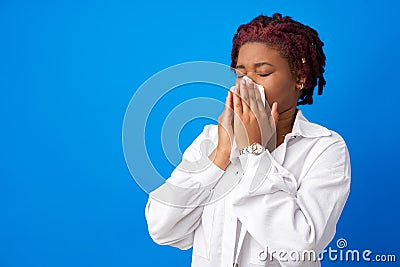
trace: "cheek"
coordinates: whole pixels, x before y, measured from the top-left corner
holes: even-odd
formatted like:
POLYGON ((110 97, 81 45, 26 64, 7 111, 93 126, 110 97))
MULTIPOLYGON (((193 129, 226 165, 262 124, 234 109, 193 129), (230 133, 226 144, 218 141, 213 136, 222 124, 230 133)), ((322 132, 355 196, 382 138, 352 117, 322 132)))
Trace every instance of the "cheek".
POLYGON ((297 96, 295 86, 295 84, 290 81, 286 80, 281 81, 275 80, 271 80, 269 81, 265 81, 260 83, 264 88, 265 93, 269 104, 271 106, 273 102, 277 102, 279 109, 284 109, 288 106, 292 105, 293 102, 297 102, 297 96))
POLYGON ((279 82, 278 82, 275 80, 271 80, 269 81, 265 81, 261 83, 260 83, 264 88, 264 90, 269 101, 276 101, 287 93, 288 89, 285 83, 279 82))

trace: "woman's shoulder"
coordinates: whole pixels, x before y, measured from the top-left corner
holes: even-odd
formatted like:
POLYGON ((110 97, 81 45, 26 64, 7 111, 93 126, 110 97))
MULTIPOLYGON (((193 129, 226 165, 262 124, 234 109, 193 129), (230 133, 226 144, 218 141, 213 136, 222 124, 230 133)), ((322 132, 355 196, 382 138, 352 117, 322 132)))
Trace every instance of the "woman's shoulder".
POLYGON ((214 144, 215 145, 218 141, 218 125, 208 124, 206 125, 205 125, 200 133, 195 139, 192 144, 192 146, 194 146, 206 143, 210 145, 214 144))
POLYGON ((203 129, 203 133, 207 136, 211 137, 211 136, 213 137, 217 135, 218 133, 218 125, 212 124, 209 124, 205 125, 203 129))
POLYGON ((344 138, 337 132, 318 123, 312 122, 305 118, 305 117, 300 110, 295 122, 293 127, 293 131, 296 135, 300 135, 307 138, 317 138, 319 142, 336 143, 341 143, 345 144, 344 138))

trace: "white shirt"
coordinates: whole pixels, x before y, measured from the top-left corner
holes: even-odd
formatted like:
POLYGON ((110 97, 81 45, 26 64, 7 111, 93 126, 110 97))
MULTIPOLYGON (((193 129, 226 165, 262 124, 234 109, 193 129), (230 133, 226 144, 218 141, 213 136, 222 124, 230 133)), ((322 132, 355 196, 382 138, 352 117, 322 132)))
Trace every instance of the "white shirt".
POLYGON ((306 251, 315 251, 316 257, 325 248, 334 237, 338 220, 349 194, 351 172, 349 154, 345 143, 340 135, 321 126, 308 121, 299 109, 291 132, 285 136, 284 142, 271 153, 266 151, 259 155, 246 154, 240 156, 234 143, 231 153, 231 162, 225 171, 213 164, 208 157, 218 143, 217 125, 206 125, 203 131, 187 149, 184 153, 182 161, 163 185, 151 193, 145 211, 150 235, 155 242, 161 245, 168 245, 183 249, 193 248, 192 267, 232 267, 236 257, 239 267, 258 266, 320 266, 319 261, 295 260, 300 256, 304 256, 306 251))

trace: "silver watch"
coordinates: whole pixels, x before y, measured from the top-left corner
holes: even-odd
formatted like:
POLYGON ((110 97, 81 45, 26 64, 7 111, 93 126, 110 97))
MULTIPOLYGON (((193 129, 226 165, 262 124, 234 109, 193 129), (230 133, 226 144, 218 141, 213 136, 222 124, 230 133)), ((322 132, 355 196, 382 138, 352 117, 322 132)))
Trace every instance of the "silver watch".
POLYGON ((239 155, 248 154, 260 155, 262 153, 266 150, 265 147, 260 144, 256 142, 255 142, 250 145, 244 148, 239 151, 239 155))

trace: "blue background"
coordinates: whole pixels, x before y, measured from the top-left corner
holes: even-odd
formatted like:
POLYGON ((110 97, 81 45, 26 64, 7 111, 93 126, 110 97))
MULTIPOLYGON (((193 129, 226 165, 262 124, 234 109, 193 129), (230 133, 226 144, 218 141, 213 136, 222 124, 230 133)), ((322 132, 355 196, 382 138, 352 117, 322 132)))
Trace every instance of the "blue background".
MULTIPOLYGON (((0 2, 0 205, 0 266, 190 266, 191 252, 155 245, 148 235, 144 212, 147 195, 134 182, 125 164, 121 142, 122 124, 125 110, 136 89, 153 74, 169 66, 187 61, 202 60, 230 63, 231 38, 239 25, 262 13, 268 15, 278 11, 317 29, 326 45, 327 65, 326 78, 328 83, 323 95, 315 98, 315 104, 303 109, 308 118, 339 132, 346 139, 351 155, 353 175, 351 193, 337 228, 337 234, 332 243, 333 249, 338 238, 346 238, 349 249, 370 249, 376 254, 397 254, 398 259, 400 234, 398 224, 400 177, 398 173, 398 101, 400 94, 398 78, 400 57, 398 47, 400 33, 398 19, 399 4, 395 1, 332 1, 170 1, 60 1, 4 1, 0 2)), ((201 123, 192 123, 193 131, 183 130, 181 142, 187 145, 201 130, 201 123)), ((344 266, 343 262, 324 261, 324 266, 344 266)), ((395 266, 389 263, 370 265, 395 266)))

